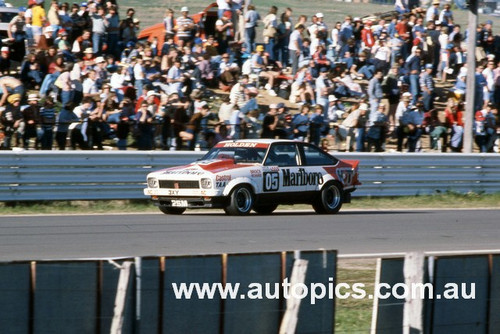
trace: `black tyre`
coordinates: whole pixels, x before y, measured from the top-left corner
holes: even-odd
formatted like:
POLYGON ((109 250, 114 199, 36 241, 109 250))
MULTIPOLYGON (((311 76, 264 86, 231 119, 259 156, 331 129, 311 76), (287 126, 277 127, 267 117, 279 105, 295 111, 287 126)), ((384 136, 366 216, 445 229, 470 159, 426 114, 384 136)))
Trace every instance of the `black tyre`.
POLYGON ((160 211, 164 213, 165 214, 176 215, 180 215, 185 212, 186 208, 178 208, 162 206, 159 206, 160 211))
POLYGON ((342 206, 343 200, 343 191, 337 183, 329 183, 323 187, 318 197, 314 203, 313 202, 313 207, 316 213, 323 214, 334 214, 338 212, 342 206))
POLYGON ((230 197, 230 201, 229 205, 225 208, 225 212, 230 215, 247 215, 252 209, 254 202, 254 196, 252 190, 247 186, 236 186, 231 193, 230 197))
POLYGON ((253 209, 257 214, 264 215, 268 215, 275 211, 278 205, 276 204, 270 204, 268 205, 255 205, 253 209))

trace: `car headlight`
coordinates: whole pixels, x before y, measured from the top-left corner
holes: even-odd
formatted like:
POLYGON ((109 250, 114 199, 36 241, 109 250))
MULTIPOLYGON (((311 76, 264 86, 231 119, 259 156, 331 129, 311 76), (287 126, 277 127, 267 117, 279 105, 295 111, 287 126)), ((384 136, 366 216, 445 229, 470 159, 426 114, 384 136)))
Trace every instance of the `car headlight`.
POLYGON ((208 189, 212 188, 212 180, 209 178, 202 178, 200 184, 201 184, 201 188, 204 189, 208 189))
POLYGON ((155 178, 148 178, 147 183, 149 188, 158 188, 158 180, 155 178))

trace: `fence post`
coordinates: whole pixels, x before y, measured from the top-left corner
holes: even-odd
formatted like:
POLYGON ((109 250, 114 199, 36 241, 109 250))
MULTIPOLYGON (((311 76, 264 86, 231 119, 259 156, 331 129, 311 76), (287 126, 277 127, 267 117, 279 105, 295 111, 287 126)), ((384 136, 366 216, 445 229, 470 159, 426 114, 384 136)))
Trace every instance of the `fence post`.
POLYGON ((115 300, 114 314, 110 334, 121 334, 122 330, 124 315, 125 304, 127 293, 127 289, 130 276, 130 268, 133 262, 129 261, 125 261, 122 266, 119 266, 120 270, 120 274, 118 284, 117 292, 115 300))
MULTIPOLYGON (((295 333, 296 328, 298 319, 298 316, 301 300, 300 298, 295 298, 296 294, 291 292, 296 290, 294 290, 294 286, 300 284, 304 286, 308 263, 309 261, 298 258, 300 253, 296 251, 296 258, 293 265, 288 294, 287 305, 285 313, 280 326, 279 334, 290 334, 295 333)), ((300 290, 300 296, 303 293, 302 288, 300 290)))

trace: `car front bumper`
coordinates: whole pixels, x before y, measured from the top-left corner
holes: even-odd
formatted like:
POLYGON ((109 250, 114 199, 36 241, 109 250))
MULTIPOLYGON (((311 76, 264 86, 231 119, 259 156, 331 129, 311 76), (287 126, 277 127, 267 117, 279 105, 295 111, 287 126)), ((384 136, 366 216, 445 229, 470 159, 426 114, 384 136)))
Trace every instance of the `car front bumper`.
POLYGON ((228 198, 223 196, 207 197, 176 197, 156 196, 152 196, 151 198, 154 204, 158 206, 195 209, 198 208, 225 208, 228 204, 228 198))

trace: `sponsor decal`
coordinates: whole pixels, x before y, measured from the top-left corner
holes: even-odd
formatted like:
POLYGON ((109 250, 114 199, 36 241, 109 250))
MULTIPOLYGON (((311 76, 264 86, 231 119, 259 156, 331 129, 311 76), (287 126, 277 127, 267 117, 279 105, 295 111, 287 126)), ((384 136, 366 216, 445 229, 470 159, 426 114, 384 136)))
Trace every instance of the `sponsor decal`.
POLYGON ((262 177, 262 171, 259 169, 255 170, 250 170, 251 177, 262 177))
POLYGON ((258 143, 246 142, 230 142, 228 143, 224 143, 223 147, 229 147, 234 148, 234 147, 238 148, 242 147, 243 148, 253 148, 257 147, 258 143))
POLYGON ((279 173, 277 172, 264 172, 263 175, 263 191, 267 192, 270 191, 278 191, 280 182, 279 177, 279 173))
POLYGON ((216 177, 216 181, 230 181, 232 180, 232 176, 230 175, 217 175, 216 177))
POLYGON ((184 169, 182 170, 168 170, 163 173, 163 174, 170 175, 202 175, 206 173, 197 169, 184 169))
POLYGON ((216 188, 222 188, 226 186, 227 184, 227 182, 225 181, 217 181, 215 182, 216 188))
POLYGON ((355 172, 351 169, 346 169, 340 168, 342 169, 337 169, 336 172, 338 179, 345 185, 351 185, 353 181, 354 173, 355 172))
POLYGON ((322 173, 318 172, 308 172, 303 168, 299 168, 297 172, 294 172, 289 169, 282 169, 283 185, 284 187, 293 186, 321 185, 324 182, 322 173))

